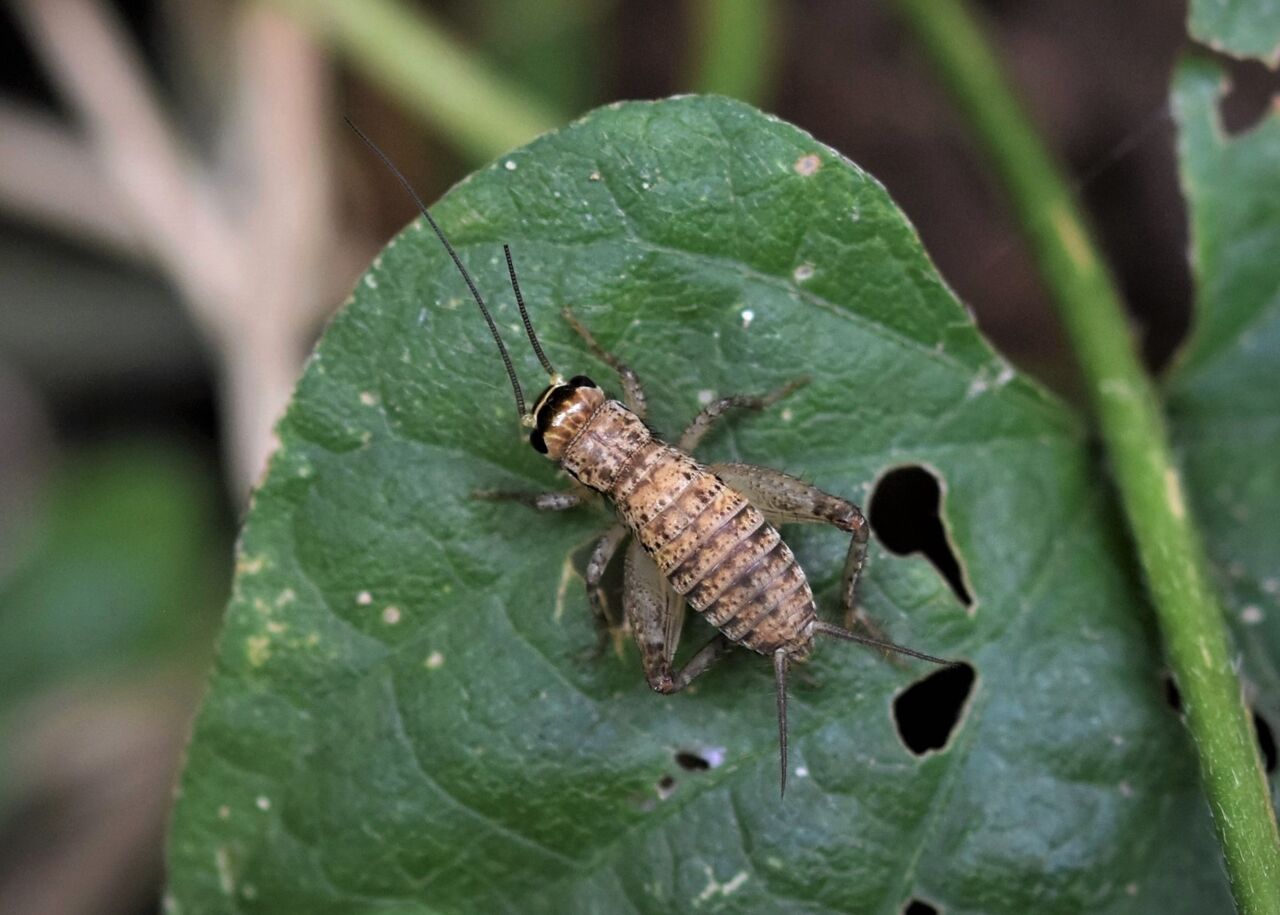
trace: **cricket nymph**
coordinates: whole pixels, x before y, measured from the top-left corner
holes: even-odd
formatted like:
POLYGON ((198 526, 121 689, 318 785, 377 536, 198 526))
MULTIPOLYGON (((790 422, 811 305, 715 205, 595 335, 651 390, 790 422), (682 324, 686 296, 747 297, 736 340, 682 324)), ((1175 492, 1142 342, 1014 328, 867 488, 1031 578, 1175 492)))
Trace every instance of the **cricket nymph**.
MULTIPOLYGON (((588 379, 580 378, 585 384, 552 402, 546 398, 569 388, 552 388, 541 398, 548 405, 537 411, 539 429, 532 434, 547 438, 547 454, 582 484, 604 495, 677 593, 732 641, 765 655, 784 650, 790 660, 805 660, 812 649, 816 607, 805 574, 781 536, 754 505, 687 454, 654 438, 641 420, 621 402, 607 399, 588 379)), ((650 684, 662 692, 674 691, 675 682, 669 674, 654 673, 650 684)))
POLYGON ((941 664, 951 663, 853 629, 877 630, 858 608, 856 588, 869 542, 869 523, 855 504, 775 469, 736 463, 703 465, 690 456, 717 420, 732 408, 761 410, 796 391, 808 379, 798 379, 762 396, 735 395, 713 400, 698 413, 673 446, 658 440, 645 424, 647 400, 637 375, 603 347, 567 309, 561 313, 595 356, 618 372, 624 400, 612 400, 586 375, 565 380, 552 366, 536 335, 519 286, 509 246, 504 251, 515 300, 530 343, 550 382, 530 412, 507 347, 469 271, 412 187, 377 147, 360 133, 408 190, 465 282, 486 323, 506 370, 521 423, 530 430, 529 444, 575 478, 575 488, 543 493, 485 491, 477 497, 520 502, 541 510, 570 510, 597 493, 611 504, 620 519, 598 538, 585 572, 588 599, 599 616, 613 625, 603 587, 605 569, 626 541, 622 622, 634 635, 648 684, 660 693, 678 692, 700 675, 730 646, 737 643, 772 658, 775 677, 782 790, 787 776, 786 680, 789 663, 809 657, 816 634, 851 641, 941 664), (776 528, 783 524, 829 524, 852 536, 841 580, 844 627, 820 619, 807 577, 776 528), (675 660, 687 605, 691 606, 719 631, 678 668, 675 660))

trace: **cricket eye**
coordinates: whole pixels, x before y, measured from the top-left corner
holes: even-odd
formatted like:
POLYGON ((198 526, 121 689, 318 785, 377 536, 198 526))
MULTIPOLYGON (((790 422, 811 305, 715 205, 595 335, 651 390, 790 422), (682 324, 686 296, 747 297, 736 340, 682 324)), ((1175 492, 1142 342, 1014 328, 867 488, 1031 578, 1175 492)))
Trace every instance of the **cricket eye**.
POLYGON ((530 443, 535 450, 542 454, 548 454, 548 449, 543 435, 540 430, 534 429, 529 436, 530 443))

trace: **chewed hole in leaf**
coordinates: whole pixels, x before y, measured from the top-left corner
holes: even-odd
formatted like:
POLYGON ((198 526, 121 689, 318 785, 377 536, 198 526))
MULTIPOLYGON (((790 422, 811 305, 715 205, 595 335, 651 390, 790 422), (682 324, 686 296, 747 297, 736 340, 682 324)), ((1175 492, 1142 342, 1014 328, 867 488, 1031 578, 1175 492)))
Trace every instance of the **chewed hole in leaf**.
POLYGON ((905 746, 915 755, 922 755, 945 747, 956 729, 972 691, 976 676, 974 668, 965 662, 936 671, 914 683, 896 697, 893 704, 893 716, 898 733, 905 746))
POLYGON ((1277 767, 1277 748, 1274 734, 1268 722, 1255 710, 1253 714, 1253 719, 1255 734, 1264 763, 1265 771, 1269 774, 1275 772, 1277 767))
POLYGON ((677 784, 676 779, 670 775, 664 775, 658 781, 654 787, 660 799, 665 800, 669 798, 675 791, 677 784))
POLYGON ((711 755, 697 752, 681 750, 675 753, 675 761, 683 770, 694 772, 707 771, 719 764, 711 755))
POLYGON ((870 500, 869 518, 873 531, 886 548, 898 555, 921 553, 931 562, 959 600, 967 607, 972 605, 973 599, 966 585, 959 561, 950 541, 941 517, 941 488, 935 475, 918 464, 894 468, 879 479, 870 500))
POLYGON ((939 915, 939 909, 932 905, 920 899, 912 898, 906 904, 902 910, 902 915, 939 915))
POLYGON ((1246 133, 1262 121, 1272 109, 1275 99, 1280 93, 1280 75, 1270 70, 1260 62, 1252 60, 1230 60, 1224 62, 1229 73, 1228 88, 1219 103, 1219 113, 1224 128, 1228 134, 1233 136, 1246 133))
POLYGON ((1181 696, 1174 677, 1170 673, 1166 673, 1162 678, 1162 682, 1164 697, 1167 704, 1171 709, 1180 714, 1183 712, 1183 706, 1181 696))

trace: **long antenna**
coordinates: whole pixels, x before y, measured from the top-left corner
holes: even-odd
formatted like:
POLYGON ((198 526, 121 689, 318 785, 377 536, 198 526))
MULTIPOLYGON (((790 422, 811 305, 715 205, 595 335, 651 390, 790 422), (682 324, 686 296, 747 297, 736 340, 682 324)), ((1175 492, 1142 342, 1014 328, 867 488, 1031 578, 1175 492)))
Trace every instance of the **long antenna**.
MULTIPOLYGON (((379 157, 413 199, 422 214, 442 244, 462 276, 481 312, 496 343, 503 361, 515 396, 518 414, 523 422, 527 420, 524 396, 511 359, 498 331, 497 327, 472 278, 449 241, 413 187, 385 153, 348 118, 344 117, 345 122, 379 157)), ((526 327, 530 325, 525 315, 526 327)), ((524 316, 523 304, 520 310, 524 316)))
POLYGON ((517 303, 528 337, 539 360, 545 370, 553 379, 557 378, 558 374, 546 356, 535 333, 531 320, 527 311, 517 278, 509 245, 504 244, 503 248, 510 277, 517 303))

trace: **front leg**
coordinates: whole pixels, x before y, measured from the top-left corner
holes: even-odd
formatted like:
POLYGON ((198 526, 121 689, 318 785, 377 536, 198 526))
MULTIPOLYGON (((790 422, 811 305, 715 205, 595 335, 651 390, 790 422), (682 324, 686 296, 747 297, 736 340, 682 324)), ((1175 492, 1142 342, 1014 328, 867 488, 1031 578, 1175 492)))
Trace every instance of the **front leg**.
POLYGON ((561 312, 564 319, 570 326, 584 341, 595 356, 615 370, 622 385, 625 405, 638 417, 643 421, 647 414, 647 397, 640 381, 633 369, 618 357, 601 346, 587 327, 579 321, 567 305, 561 312))

